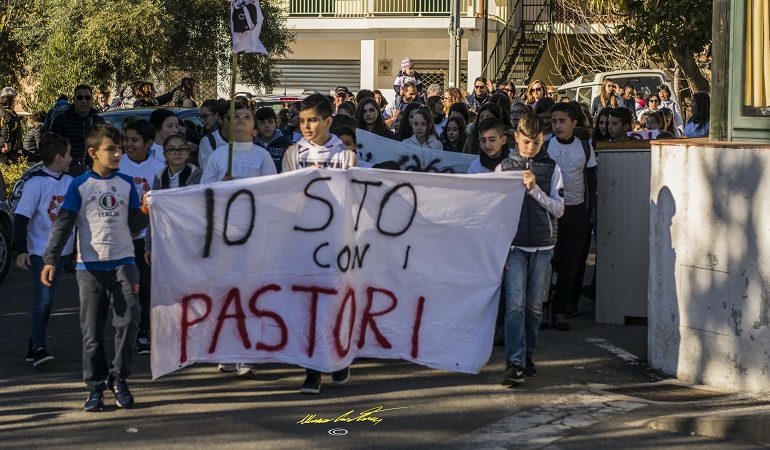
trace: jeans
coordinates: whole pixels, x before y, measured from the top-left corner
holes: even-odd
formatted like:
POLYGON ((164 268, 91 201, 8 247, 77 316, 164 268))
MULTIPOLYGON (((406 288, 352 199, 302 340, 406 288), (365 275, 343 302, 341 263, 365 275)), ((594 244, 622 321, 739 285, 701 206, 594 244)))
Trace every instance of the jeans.
POLYGON ((29 337, 33 350, 46 346, 46 329, 50 314, 53 296, 61 274, 62 264, 58 264, 55 271, 52 286, 48 287, 43 285, 40 280, 42 269, 44 264, 41 256, 33 255, 29 255, 30 261, 29 271, 32 278, 33 293, 32 322, 32 328, 30 338, 29 337))
POLYGON ((507 268, 504 273, 504 281, 506 302, 505 323, 505 347, 506 363, 525 367, 525 358, 531 358, 535 348, 542 315, 542 305, 546 295, 551 271, 550 265, 553 254, 553 249, 533 252, 527 252, 518 248, 514 248, 509 251, 507 259, 507 268))
POLYGON ((137 334, 140 311, 138 296, 139 273, 135 265, 122 265, 111 271, 98 271, 78 270, 77 275, 80 297, 80 321, 83 338, 82 359, 84 381, 90 391, 103 391, 106 387, 105 382, 110 374, 125 379, 130 375, 134 344, 137 334), (113 309, 114 347, 114 358, 108 363, 106 352, 104 332, 110 305, 113 309))

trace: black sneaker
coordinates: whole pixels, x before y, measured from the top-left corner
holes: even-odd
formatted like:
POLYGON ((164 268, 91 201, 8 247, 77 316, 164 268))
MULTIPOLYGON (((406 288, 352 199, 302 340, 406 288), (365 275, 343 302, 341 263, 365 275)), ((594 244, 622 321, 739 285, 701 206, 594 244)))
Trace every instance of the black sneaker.
POLYGON ((523 372, 525 376, 532 377, 536 375, 537 371, 535 366, 531 358, 526 358, 525 368, 524 366, 523 372))
POLYGON ((26 362, 33 362, 34 360, 34 352, 31 341, 29 341, 28 344, 28 348, 27 353, 25 359, 26 362))
POLYGON ((89 396, 84 405, 84 410, 87 412, 97 412, 102 411, 104 407, 103 400, 103 393, 100 391, 91 391, 89 396))
POLYGON ((300 392, 304 394, 319 394, 321 386, 321 373, 313 371, 308 371, 305 381, 301 387, 300 392))
POLYGON ((351 368, 347 367, 343 369, 332 373, 332 379, 334 384, 340 385, 344 384, 349 380, 350 376, 350 369, 351 368))
POLYGON ((33 357, 33 367, 38 367, 55 358, 48 353, 44 347, 40 347, 34 352, 33 357))
POLYGON ((137 354, 142 355, 150 355, 150 338, 146 335, 140 335, 137 339, 136 343, 137 345, 137 354))
POLYGON ((523 369, 519 366, 515 364, 509 364, 504 372, 503 377, 501 383, 503 385, 516 385, 524 383, 524 373, 523 369))
POLYGON ((570 325, 567 321, 565 316, 560 314, 556 314, 558 315, 554 315, 553 322, 553 329, 560 331, 570 331, 570 325))
POLYGON ((118 377, 114 379, 111 375, 106 386, 114 393, 117 406, 123 408, 130 408, 134 403, 134 398, 130 391, 126 382, 124 379, 118 377))

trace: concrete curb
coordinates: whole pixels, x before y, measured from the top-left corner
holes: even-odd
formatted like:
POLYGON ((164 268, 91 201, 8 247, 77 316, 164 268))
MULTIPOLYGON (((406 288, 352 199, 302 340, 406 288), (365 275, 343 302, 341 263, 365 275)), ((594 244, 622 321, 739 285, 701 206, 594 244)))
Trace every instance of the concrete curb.
POLYGON ((649 428, 666 431, 717 438, 731 441, 770 445, 770 405, 752 407, 723 409, 699 414, 695 412, 658 417, 646 423, 649 428))

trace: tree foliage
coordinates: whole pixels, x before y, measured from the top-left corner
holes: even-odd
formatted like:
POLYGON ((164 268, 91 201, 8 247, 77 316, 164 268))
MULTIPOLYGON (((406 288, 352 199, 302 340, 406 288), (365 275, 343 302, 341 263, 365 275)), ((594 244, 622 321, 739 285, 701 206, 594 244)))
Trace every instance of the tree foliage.
POLYGON ((711 41, 712 25, 712 0, 682 0, 678 1, 660 0, 625 0, 626 19, 619 26, 619 36, 627 42, 637 42, 646 47, 651 55, 663 58, 671 57, 680 65, 691 86, 703 91, 708 91, 708 82, 697 67, 694 59, 696 54, 702 52, 711 41))
MULTIPOLYGON (((158 80, 170 79, 170 70, 177 70, 213 83, 217 72, 227 68, 230 52, 229 23, 230 2, 226 0, 25 0, 0 0, 23 5, 23 12, 15 16, 11 24, 11 37, 20 49, 19 64, 12 65, 18 78, 26 70, 36 85, 34 103, 48 104, 61 92, 69 93, 76 84, 119 86, 131 80, 147 78, 158 80)), ((250 55, 242 59, 242 79, 245 83, 260 87, 270 87, 277 83, 274 63, 287 53, 294 36, 286 28, 283 10, 268 1, 261 1, 265 20, 261 37, 271 57, 250 55)))
POLYGON ((571 24, 577 32, 573 34, 555 34, 556 53, 566 61, 567 65, 579 73, 624 69, 637 69, 655 67, 672 67, 676 63, 691 86, 695 86, 697 90, 708 90, 708 83, 696 63, 695 55, 704 51, 711 40, 712 0, 680 0, 675 2, 664 0, 555 0, 556 9, 562 15, 555 20, 571 24))

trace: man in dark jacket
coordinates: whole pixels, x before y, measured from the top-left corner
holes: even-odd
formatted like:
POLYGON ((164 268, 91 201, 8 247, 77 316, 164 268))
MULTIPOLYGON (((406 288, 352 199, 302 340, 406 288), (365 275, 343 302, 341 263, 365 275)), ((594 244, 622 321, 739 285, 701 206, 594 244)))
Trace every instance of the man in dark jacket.
POLYGON ((0 162, 5 163, 15 162, 17 160, 22 148, 21 127, 20 119, 14 110, 14 105, 17 94, 16 90, 9 87, 4 87, 0 93, 0 162))
POLYGON ((64 112, 54 118, 50 127, 50 131, 58 133, 69 140, 71 147, 72 162, 70 168, 70 175, 77 176, 85 171, 85 141, 91 127, 96 124, 105 123, 104 119, 98 116, 98 112, 92 105, 92 91, 90 87, 85 85, 80 85, 75 88, 72 105, 64 112))

